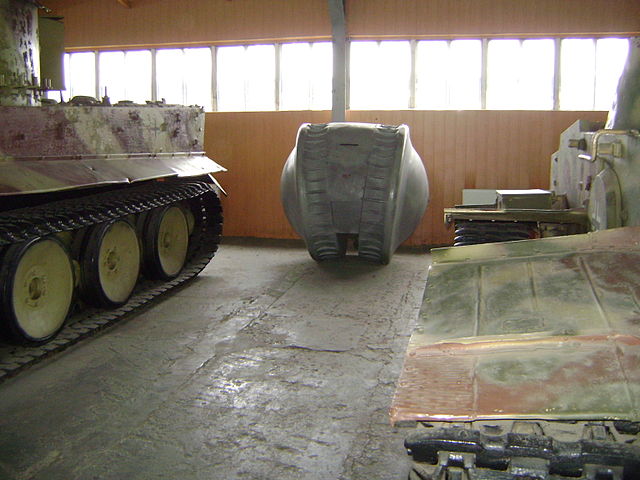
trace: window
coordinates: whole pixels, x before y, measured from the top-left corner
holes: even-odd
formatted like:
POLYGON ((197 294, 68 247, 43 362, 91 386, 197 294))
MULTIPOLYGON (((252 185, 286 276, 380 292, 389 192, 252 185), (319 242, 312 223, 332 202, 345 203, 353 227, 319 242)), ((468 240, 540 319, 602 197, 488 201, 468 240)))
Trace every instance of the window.
POLYGON ((330 110, 332 106, 332 77, 333 67, 332 46, 330 42, 319 42, 315 43, 297 43, 285 44, 281 45, 280 66, 280 110, 330 110))
POLYGON ((420 109, 481 109, 482 44, 480 40, 455 40, 453 41, 421 41, 417 43, 416 60, 416 83, 415 106, 420 109))
POLYGON ((156 67, 157 99, 164 99, 171 104, 200 105, 207 111, 212 111, 212 89, 211 85, 212 77, 212 53, 209 47, 203 48, 163 49, 156 51, 156 67))
POLYGON ((217 103, 219 111, 262 111, 275 110, 275 45, 255 45, 248 46, 219 47, 217 54, 217 103))
POLYGON ((151 91, 151 53, 148 49, 140 51, 127 51, 99 52, 99 69, 100 75, 99 90, 101 96, 107 94, 113 104, 122 100, 128 100, 138 103, 144 103, 152 98, 151 91))
POLYGON ((406 41, 364 41, 360 42, 352 42, 350 52, 350 109, 409 109, 411 61, 411 51, 410 42, 406 41))
POLYGON ((492 40, 488 41, 487 68, 487 91, 486 104, 488 109, 509 109, 548 110, 553 109, 554 101, 554 84, 555 42, 550 39, 534 40, 492 40))
POLYGON ((625 39, 607 38, 609 39, 599 39, 596 44, 596 75, 594 109, 599 110, 607 110, 611 108, 616 92, 619 79, 625 64, 629 49, 629 41, 625 39))
POLYGON ((96 97, 95 56, 95 52, 80 52, 67 55, 68 61, 65 66, 68 73, 66 77, 70 80, 67 84, 67 88, 70 98, 77 96, 89 96, 96 97))
POLYGON ((613 100, 619 77, 622 71, 629 47, 629 41, 625 39, 606 38, 608 39, 566 39, 562 40, 560 73, 561 79, 559 100, 561 110, 591 110, 595 109, 608 110, 613 100))
MULTIPOLYGON (((629 50, 629 38, 569 39, 468 39, 404 41, 353 41, 350 46, 349 77, 350 109, 444 109, 608 110, 615 95, 615 90, 629 50)), ((330 42, 299 42, 278 44, 69 53, 65 55, 66 91, 60 92, 65 100, 77 95, 100 97, 107 91, 111 101, 130 100, 139 103, 149 100, 165 99, 167 103, 199 105, 210 111, 331 110, 332 70, 332 46, 330 42)), ((48 92, 47 97, 58 100, 59 92, 48 92)))

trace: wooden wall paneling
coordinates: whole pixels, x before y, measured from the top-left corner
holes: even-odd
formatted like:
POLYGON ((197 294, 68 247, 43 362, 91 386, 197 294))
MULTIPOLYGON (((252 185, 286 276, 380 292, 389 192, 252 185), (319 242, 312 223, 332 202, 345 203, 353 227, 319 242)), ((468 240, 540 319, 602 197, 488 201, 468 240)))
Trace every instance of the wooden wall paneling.
POLYGON ((239 1, 217 0, 193 0, 181 3, 173 0, 132 0, 132 8, 124 8, 115 1, 95 0, 52 0, 47 2, 54 14, 63 16, 65 24, 65 47, 70 48, 119 47, 142 45, 159 46, 163 45, 220 42, 236 42, 283 38, 314 37, 318 36, 330 38, 331 30, 326 0, 245 0, 239 1))
POLYGON ((281 172, 285 161, 295 143, 297 131, 300 125, 305 122, 322 123, 330 121, 330 112, 257 112, 227 113, 206 113, 205 146, 208 155, 227 168, 228 172, 216 176, 229 194, 223 201, 225 222, 224 235, 275 238, 296 238, 296 235, 286 219, 281 205, 279 185, 281 172))
POLYGON ((430 190, 430 201, 427 209, 426 216, 428 220, 428 229, 422 232, 425 243, 429 243, 427 239, 433 239, 432 243, 440 243, 437 234, 441 229, 442 217, 438 212, 441 212, 444 205, 444 193, 441 187, 445 184, 444 180, 447 166, 447 159, 445 153, 446 147, 444 141, 445 126, 442 113, 432 112, 430 115, 425 112, 421 115, 428 119, 426 122, 429 126, 422 140, 422 150, 430 153, 422 153, 424 161, 427 154, 426 163, 429 176, 430 190))
POLYGON ((507 35, 570 34, 596 34, 610 32, 640 32, 640 3, 636 0, 616 0, 614 7, 610 0, 459 0, 452 2, 448 0, 348 0, 349 34, 357 36, 396 35, 507 35))

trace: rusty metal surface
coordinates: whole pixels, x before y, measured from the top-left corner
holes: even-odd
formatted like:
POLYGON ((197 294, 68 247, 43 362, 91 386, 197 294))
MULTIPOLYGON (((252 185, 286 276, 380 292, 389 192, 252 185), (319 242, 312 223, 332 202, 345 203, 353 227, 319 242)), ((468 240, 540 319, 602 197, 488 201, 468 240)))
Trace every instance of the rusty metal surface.
POLYGON ((116 106, 83 106, 57 105, 45 107, 0 107, 0 195, 46 192, 95 185, 132 182, 172 176, 195 176, 226 170, 204 155, 203 148, 204 112, 198 107, 148 105, 116 106))
POLYGON ((435 250, 418 324, 411 340, 391 410, 392 422, 436 420, 517 419, 611 419, 640 421, 640 228, 629 227, 582 235, 435 250))

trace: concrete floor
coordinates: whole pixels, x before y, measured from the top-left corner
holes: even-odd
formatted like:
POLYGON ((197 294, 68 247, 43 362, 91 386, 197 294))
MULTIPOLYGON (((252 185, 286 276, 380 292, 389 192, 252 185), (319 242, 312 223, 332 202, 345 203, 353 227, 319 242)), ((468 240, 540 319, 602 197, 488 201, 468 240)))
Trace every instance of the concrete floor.
POLYGON ((88 340, 0 385, 0 479, 103 479, 404 479, 410 462, 402 446, 407 430, 396 431, 389 425, 388 412, 410 333, 421 303, 430 255, 414 252, 397 252, 388 266, 376 266, 351 257, 339 262, 316 264, 299 244, 234 240, 223 245, 214 260, 194 282, 153 307, 94 338, 88 340))

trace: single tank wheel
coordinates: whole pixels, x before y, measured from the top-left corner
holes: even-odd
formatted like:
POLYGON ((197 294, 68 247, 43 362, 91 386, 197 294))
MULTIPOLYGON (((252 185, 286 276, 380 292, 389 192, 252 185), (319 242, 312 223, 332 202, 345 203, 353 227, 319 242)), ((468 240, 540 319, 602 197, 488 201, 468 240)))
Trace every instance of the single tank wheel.
POLYGON ((90 230, 82 258, 83 290, 88 302, 96 306, 109 308, 124 304, 129 298, 136 284, 140 270, 141 256, 138 238, 134 227, 126 220, 118 220, 97 225, 90 230))
POLYGON ((145 257, 144 262, 145 274, 151 278, 168 280, 177 276, 182 269, 185 261, 189 245, 189 223, 183 210, 177 206, 170 206, 165 208, 152 211, 146 219, 144 233, 145 257))
POLYGON ((42 342, 50 338, 60 330, 69 312, 72 303, 74 291, 74 273, 72 263, 67 248, 56 238, 52 236, 11 245, 3 256, 0 277, 2 284, 2 315, 5 327, 11 334, 33 342, 42 342))

